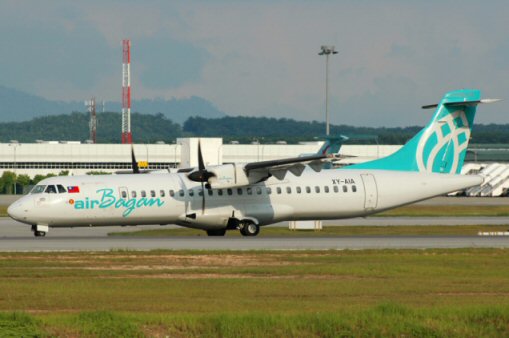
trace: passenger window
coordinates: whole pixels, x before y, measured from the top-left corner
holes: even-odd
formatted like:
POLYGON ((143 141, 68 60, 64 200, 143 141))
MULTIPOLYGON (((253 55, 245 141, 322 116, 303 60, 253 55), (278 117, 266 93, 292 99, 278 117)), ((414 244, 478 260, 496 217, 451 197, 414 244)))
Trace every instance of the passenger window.
POLYGON ((136 191, 131 191, 131 196, 132 198, 136 198, 137 194, 136 191))
POLYGON ((261 187, 256 187, 256 193, 259 195, 261 195, 262 191, 261 187))
POLYGON ((324 191, 325 193, 329 193, 329 187, 328 186, 324 186, 324 191))
POLYGON ((65 193, 68 191, 61 185, 57 185, 58 191, 60 193, 65 193))
POLYGON ((266 187, 266 191, 268 195, 272 194, 272 189, 270 187, 266 187))
POLYGON ((230 187, 229 189, 228 187, 227 192, 228 195, 232 195, 233 193, 232 189, 230 187))
POLYGON ((188 192, 189 196, 193 197, 194 195, 194 191, 192 189, 188 190, 188 192))
POLYGON ((174 190, 170 190, 169 193, 171 197, 174 197, 175 193, 174 190))
POLYGON ((57 193, 56 189, 54 185, 48 185, 45 191, 45 193, 57 193))
POLYGON ((343 192, 347 193, 345 192, 347 192, 347 187, 345 184, 342 188, 343 192))
POLYGON ((238 195, 242 195, 243 191, 242 188, 237 188, 237 193, 238 195))
POLYGON ((44 191, 46 187, 45 185, 37 185, 32 189, 31 194, 38 194, 44 192, 44 191))
POLYGON ((156 197, 156 194, 154 190, 151 190, 150 195, 151 193, 151 197, 156 197))
POLYGON ((248 195, 252 195, 252 188, 250 187, 247 188, 247 193, 248 195))
POLYGON ((355 185, 352 185, 352 192, 356 192, 357 190, 355 185))
POLYGON ((334 185, 333 188, 334 192, 337 193, 339 192, 339 189, 337 185, 334 185))
POLYGON ((145 190, 142 190, 141 193, 141 197, 144 198, 146 197, 146 193, 145 190))
POLYGON ((311 189, 308 185, 306 188, 306 193, 311 193, 311 189))
POLYGON ((281 194, 282 192, 282 191, 281 187, 278 187, 276 188, 277 194, 281 194))
POLYGON ((290 194, 292 193, 291 187, 287 187, 286 190, 287 193, 290 194))
POLYGON ((301 192, 301 187, 296 187, 296 191, 299 195, 301 192))
POLYGON ((180 189, 182 190, 179 190, 179 195, 180 197, 184 197, 185 195, 185 194, 184 190, 180 189))
POLYGON ((164 190, 160 190, 160 195, 161 197, 165 197, 165 191, 164 190))
POLYGON ((211 189, 206 190, 208 191, 208 195, 211 196, 213 196, 213 190, 211 189))
POLYGON ((218 189, 218 195, 221 196, 223 195, 223 190, 222 189, 218 189))
POLYGON ((316 193, 320 193, 320 187, 319 186, 315 186, 315 191, 316 193))
POLYGON ((125 191, 121 191, 121 197, 124 199, 128 198, 127 197, 127 192, 125 191))

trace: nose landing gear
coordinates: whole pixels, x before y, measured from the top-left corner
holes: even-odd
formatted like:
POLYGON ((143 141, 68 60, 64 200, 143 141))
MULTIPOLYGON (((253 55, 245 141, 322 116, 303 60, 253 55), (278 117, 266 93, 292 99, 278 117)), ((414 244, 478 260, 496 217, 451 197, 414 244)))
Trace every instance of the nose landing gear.
POLYGON ((47 232, 49 231, 49 227, 45 225, 32 225, 32 229, 31 229, 33 232, 35 237, 45 237, 47 232))

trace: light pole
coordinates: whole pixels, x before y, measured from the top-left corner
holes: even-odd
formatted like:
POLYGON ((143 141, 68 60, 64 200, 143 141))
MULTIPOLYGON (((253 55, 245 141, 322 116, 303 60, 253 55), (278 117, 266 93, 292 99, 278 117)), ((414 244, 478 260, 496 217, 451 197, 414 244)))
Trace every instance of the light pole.
POLYGON ((326 117, 326 135, 329 135, 330 131, 329 126, 329 121, 328 100, 328 92, 329 74, 328 70, 329 66, 329 55, 333 54, 337 54, 339 52, 335 51, 335 46, 327 46, 323 45, 322 47, 321 45, 321 51, 317 54, 320 55, 325 55, 326 57, 326 82, 325 95, 326 117))

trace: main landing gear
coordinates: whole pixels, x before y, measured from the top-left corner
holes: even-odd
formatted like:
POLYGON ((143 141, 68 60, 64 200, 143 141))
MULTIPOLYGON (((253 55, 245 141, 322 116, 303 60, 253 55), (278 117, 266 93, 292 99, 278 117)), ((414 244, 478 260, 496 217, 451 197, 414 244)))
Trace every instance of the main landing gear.
POLYGON ((32 225, 31 231, 32 230, 33 232, 35 237, 45 237, 47 232, 48 232, 49 228, 48 226, 38 225, 32 225))
POLYGON ((206 230, 208 236, 224 236, 226 232, 226 229, 214 229, 210 230, 206 230))
POLYGON ((241 234, 246 237, 257 236, 260 231, 260 226, 252 221, 250 220, 237 221, 233 222, 227 228, 221 229, 212 229, 206 230, 207 235, 212 237, 213 236, 225 236, 227 230, 239 229, 241 234))
POLYGON ((240 233, 244 236, 255 236, 259 234, 260 229, 259 225, 251 221, 244 221, 239 223, 239 227, 240 233))

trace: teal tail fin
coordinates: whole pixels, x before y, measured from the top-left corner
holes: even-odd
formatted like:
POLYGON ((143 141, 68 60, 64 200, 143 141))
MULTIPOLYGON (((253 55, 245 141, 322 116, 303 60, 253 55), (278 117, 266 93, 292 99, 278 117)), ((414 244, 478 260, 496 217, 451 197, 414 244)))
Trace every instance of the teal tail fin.
POLYGON ((326 155, 337 154, 339 151, 344 142, 348 140, 348 137, 347 137, 343 135, 327 135, 329 136, 324 136, 322 137, 326 140, 325 141, 322 146, 318 151, 317 153, 319 154, 326 155))
POLYGON ((446 93, 439 105, 429 105, 422 108, 437 108, 429 124, 417 134, 395 153, 384 158, 344 167, 350 169, 373 169, 445 173, 460 173, 465 157, 476 112, 477 104, 482 102, 479 90, 459 90, 446 93))

